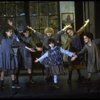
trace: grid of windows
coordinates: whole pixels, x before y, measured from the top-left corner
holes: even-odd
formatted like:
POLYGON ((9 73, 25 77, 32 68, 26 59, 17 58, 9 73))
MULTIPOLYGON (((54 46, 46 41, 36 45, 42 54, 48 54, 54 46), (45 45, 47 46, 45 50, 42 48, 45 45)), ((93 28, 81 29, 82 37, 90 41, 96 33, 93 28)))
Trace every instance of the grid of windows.
POLYGON ((29 6, 30 4, 29 9, 30 13, 29 11, 30 16, 29 14, 30 18, 32 27, 36 28, 34 29, 41 31, 39 32, 43 32, 46 27, 49 26, 53 28, 54 28, 55 32, 59 30, 59 15, 58 10, 59 12, 58 7, 58 2, 56 1, 57 2, 43 1, 39 2, 41 1, 30 1, 29 6))
POLYGON ((26 27, 26 25, 30 23, 30 25, 36 29, 36 30, 42 32, 43 34, 44 29, 48 26, 53 27, 56 33, 59 29, 59 15, 58 2, 56 1, 52 2, 48 1, 30 1, 27 3, 24 2, 26 1, 1 1, 0 4, 0 33, 2 32, 3 28, 6 23, 6 20, 9 19, 13 20, 15 25, 16 25, 17 28, 20 32, 23 31, 24 27, 26 27), (27 5, 28 11, 26 8, 27 5), (30 21, 29 22, 29 23, 26 22, 30 21))

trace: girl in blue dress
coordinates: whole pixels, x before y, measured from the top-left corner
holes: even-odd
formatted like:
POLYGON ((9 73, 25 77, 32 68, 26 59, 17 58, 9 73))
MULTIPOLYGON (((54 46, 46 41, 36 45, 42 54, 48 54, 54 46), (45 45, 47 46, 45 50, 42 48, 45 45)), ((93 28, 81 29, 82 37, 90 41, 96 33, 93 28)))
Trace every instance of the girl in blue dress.
POLYGON ((3 86, 4 80, 4 72, 7 71, 9 72, 10 70, 12 82, 12 88, 13 88, 17 87, 15 85, 15 71, 16 71, 18 67, 18 63, 17 58, 14 52, 13 47, 15 45, 19 47, 29 48, 27 47, 23 44, 17 41, 15 37, 14 39, 13 31, 11 27, 10 26, 6 26, 5 29, 4 33, 3 34, 1 39, 0 50, 0 64, 1 68, 0 66, 1 70, 1 75, 0 79, 1 87, 3 86))

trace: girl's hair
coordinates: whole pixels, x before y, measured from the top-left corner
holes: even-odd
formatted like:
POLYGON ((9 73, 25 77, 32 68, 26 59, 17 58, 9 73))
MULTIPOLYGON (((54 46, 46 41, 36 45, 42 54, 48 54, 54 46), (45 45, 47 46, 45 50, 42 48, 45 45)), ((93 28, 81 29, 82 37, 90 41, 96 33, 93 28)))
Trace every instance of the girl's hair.
POLYGON ((56 42, 54 38, 50 38, 48 41, 48 44, 54 43, 56 46, 56 42))
POLYGON ((13 30, 13 28, 11 26, 7 25, 6 25, 4 29, 4 32, 8 32, 9 30, 13 30))
POLYGON ((13 30, 13 28, 11 26, 7 25, 6 25, 3 30, 3 33, 4 37, 7 37, 6 32, 11 31, 9 30, 13 30))
POLYGON ((27 28, 26 27, 23 31, 23 33, 24 33, 28 31, 30 32, 31 31, 27 28))
POLYGON ((45 27, 44 34, 50 33, 54 34, 54 29, 50 27, 47 27, 46 29, 45 27))
POLYGON ((93 40, 93 34, 91 32, 87 32, 82 35, 85 36, 86 36, 92 40, 93 40))

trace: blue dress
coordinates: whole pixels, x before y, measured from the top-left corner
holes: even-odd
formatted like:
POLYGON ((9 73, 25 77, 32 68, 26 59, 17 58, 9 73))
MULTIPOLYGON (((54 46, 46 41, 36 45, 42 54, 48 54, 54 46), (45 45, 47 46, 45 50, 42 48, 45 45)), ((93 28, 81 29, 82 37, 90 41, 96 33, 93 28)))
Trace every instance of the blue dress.
POLYGON ((2 65, 1 62, 2 62, 1 55, 1 43, 0 46, 0 70, 2 65))
POLYGON ((4 35, 0 34, 0 70, 2 67, 2 62, 1 51, 1 41, 3 38, 3 36, 4 35))
POLYGON ((0 62, 1 66, 1 69, 4 70, 14 70, 18 68, 18 63, 17 58, 14 52, 12 45, 15 44, 18 46, 25 46, 21 44, 14 39, 16 38, 11 37, 7 38, 6 36, 6 38, 4 37, 1 41, 1 48, 0 46, 1 50, 0 49, 1 53, 1 59, 0 57, 1 64, 0 62))

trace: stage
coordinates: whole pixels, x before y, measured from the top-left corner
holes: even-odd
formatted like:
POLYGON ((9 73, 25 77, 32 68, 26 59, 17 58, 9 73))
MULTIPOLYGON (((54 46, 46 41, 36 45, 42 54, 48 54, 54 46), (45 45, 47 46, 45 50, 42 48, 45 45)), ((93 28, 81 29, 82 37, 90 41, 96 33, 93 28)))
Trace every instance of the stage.
POLYGON ((77 81, 77 74, 75 70, 73 73, 72 82, 72 84, 68 84, 67 82, 68 74, 67 72, 66 75, 60 76, 59 79, 59 88, 55 88, 52 84, 53 83, 48 84, 45 80, 45 76, 44 76, 41 74, 34 73, 33 75, 33 79, 34 79, 36 83, 34 85, 30 85, 28 82, 28 75, 26 74, 20 74, 20 76, 19 80, 21 88, 19 89, 12 89, 11 86, 11 79, 10 75, 6 76, 5 77, 5 84, 3 89, 0 89, 0 98, 26 98, 24 99, 29 98, 59 98, 57 99, 62 98, 94 98, 99 97, 100 91, 100 81, 95 74, 95 76, 94 76, 90 82, 89 82, 84 79, 84 80, 80 82, 81 81, 77 81))

